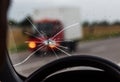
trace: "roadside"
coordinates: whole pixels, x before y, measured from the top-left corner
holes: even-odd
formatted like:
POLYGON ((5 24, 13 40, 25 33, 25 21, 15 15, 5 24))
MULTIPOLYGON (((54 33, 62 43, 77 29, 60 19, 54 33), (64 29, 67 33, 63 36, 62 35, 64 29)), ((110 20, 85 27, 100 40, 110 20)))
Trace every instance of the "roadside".
MULTIPOLYGON (((91 55, 101 57, 109 60, 115 63, 119 64, 120 60, 120 47, 119 40, 120 42, 120 37, 118 38, 112 38, 104 40, 100 40, 87 42, 81 42, 78 47, 77 51, 73 53, 70 54, 72 55, 91 55)), ((29 60, 24 63, 20 65, 15 67, 15 68, 19 73, 24 75, 27 76, 33 72, 37 69, 46 64, 52 61, 57 59, 55 55, 54 54, 50 54, 50 55, 41 56, 37 56, 33 55, 33 56, 29 58, 29 60)), ((27 51, 25 52, 20 52, 13 55, 11 57, 14 64, 18 63, 25 59, 30 53, 31 52, 27 51)), ((66 56, 68 55, 62 54, 57 55, 59 56, 59 58, 66 56)))
MULTIPOLYGON (((83 38, 79 41, 81 42, 85 42, 92 41, 96 40, 94 41, 98 40, 102 40, 112 38, 120 37, 120 28, 116 27, 111 27, 107 28, 109 27, 104 28, 102 27, 98 27, 94 28, 94 30, 92 33, 90 29, 92 29, 90 27, 87 27, 83 28, 83 38)), ((10 39, 8 47, 9 49, 12 53, 17 52, 26 51, 28 48, 26 43, 25 42, 27 39, 28 41, 28 36, 27 36, 22 33, 22 29, 20 27, 18 28, 12 28, 11 32, 12 31, 11 33, 10 31, 9 37, 9 41, 10 39), (17 32, 17 36, 16 34, 17 32)))

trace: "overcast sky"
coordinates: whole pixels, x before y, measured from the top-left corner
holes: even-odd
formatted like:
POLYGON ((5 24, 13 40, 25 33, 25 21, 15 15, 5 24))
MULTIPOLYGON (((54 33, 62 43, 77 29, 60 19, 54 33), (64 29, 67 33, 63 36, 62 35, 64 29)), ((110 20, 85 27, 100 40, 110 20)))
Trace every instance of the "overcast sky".
POLYGON ((10 9, 9 13, 9 17, 12 18, 16 19, 17 20, 23 19, 25 15, 29 14, 31 12, 35 9, 48 7, 65 6, 76 6, 80 8, 80 14, 82 23, 84 21, 99 21, 106 20, 111 22, 119 20, 120 22, 120 0, 13 0, 12 3, 11 9, 10 9))

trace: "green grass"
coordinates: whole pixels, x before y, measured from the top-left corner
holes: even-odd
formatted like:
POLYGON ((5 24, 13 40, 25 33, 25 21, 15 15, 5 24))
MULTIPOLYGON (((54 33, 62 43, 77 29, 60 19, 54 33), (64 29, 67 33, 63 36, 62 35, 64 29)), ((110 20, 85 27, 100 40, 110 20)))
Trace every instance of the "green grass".
POLYGON ((112 32, 114 33, 105 34, 97 36, 98 35, 91 34, 86 36, 81 40, 84 41, 97 40, 104 39, 112 38, 116 37, 120 37, 120 32, 112 32))
POLYGON ((13 47, 9 49, 10 51, 10 52, 14 53, 18 52, 17 53, 22 51, 26 51, 28 48, 26 44, 23 44, 19 45, 15 47, 13 47))

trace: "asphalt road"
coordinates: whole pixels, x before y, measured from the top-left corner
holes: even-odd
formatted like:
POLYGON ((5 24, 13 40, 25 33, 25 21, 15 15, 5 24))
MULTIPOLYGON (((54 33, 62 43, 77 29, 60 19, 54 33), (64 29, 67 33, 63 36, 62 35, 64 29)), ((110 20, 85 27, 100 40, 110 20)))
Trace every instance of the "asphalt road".
MULTIPOLYGON (((120 38, 112 38, 110 39, 103 40, 93 41, 87 42, 83 42, 79 44, 76 52, 70 53, 72 55, 92 55, 102 57, 111 61, 118 64, 120 63, 120 38)), ((57 59, 58 58, 54 55, 56 54, 46 54, 48 53, 44 54, 41 56, 37 56, 33 55, 25 62, 20 65, 16 66, 15 67, 16 70, 21 74, 25 76, 28 76, 29 75, 36 70, 42 66, 52 61, 57 59)), ((22 61, 26 58, 31 54, 29 51, 24 51, 26 52, 22 52, 15 54, 11 55, 12 60, 14 65, 22 61)), ((63 54, 59 54, 58 57, 59 58, 66 56, 68 55, 63 54)))

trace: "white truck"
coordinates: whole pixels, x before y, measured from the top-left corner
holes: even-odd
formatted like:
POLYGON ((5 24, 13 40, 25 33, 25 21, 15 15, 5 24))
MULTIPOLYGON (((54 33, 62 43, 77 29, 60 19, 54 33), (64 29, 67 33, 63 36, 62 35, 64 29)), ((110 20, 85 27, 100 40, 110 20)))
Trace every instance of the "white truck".
POLYGON ((63 29, 57 33, 62 32, 64 32, 64 42, 63 40, 62 45, 66 46, 66 45, 70 48, 70 52, 71 51, 75 50, 76 46, 76 43, 81 39, 82 39, 83 34, 82 33, 82 28, 80 24, 80 12, 79 8, 74 7, 74 8, 67 7, 65 8, 50 8, 36 9, 31 15, 32 20, 36 23, 36 21, 40 21, 44 19, 57 20, 61 21, 63 25, 63 29))

